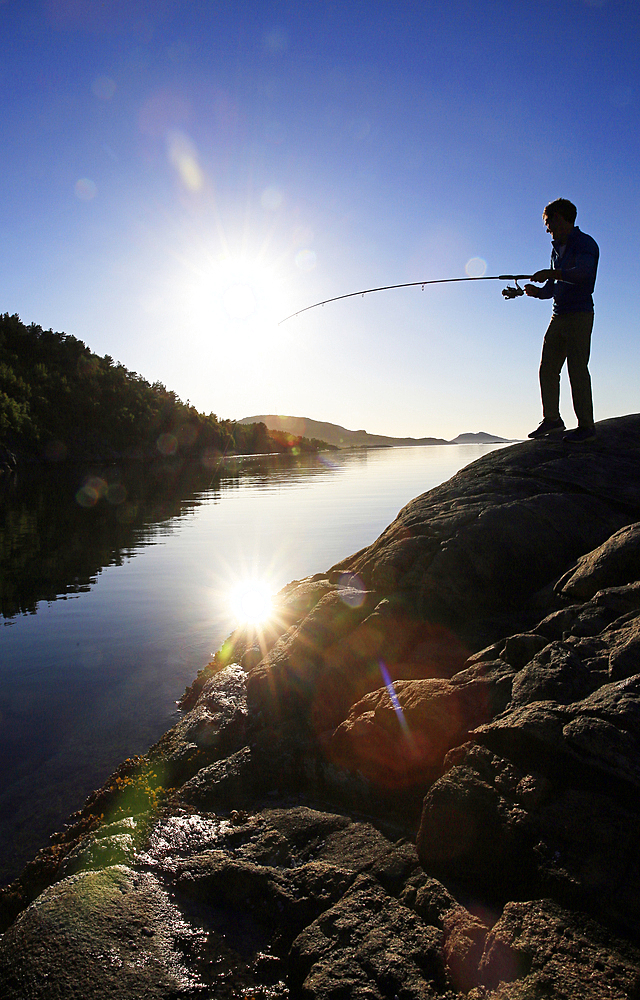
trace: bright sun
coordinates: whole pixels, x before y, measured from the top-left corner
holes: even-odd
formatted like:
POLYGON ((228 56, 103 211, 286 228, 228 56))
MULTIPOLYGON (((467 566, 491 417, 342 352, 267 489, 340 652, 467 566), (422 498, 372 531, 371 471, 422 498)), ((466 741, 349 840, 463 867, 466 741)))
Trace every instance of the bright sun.
POLYGON ((190 295, 190 302, 193 319, 208 326, 212 321, 241 324, 244 331, 254 326, 262 330, 275 326, 284 313, 284 296, 274 267, 269 266, 259 259, 252 259, 247 256, 235 256, 221 255, 204 268, 193 283, 190 295))
POLYGON ((260 581, 248 580, 238 585, 231 594, 231 607, 235 616, 241 623, 257 625, 266 621, 272 613, 272 596, 268 587, 260 581))

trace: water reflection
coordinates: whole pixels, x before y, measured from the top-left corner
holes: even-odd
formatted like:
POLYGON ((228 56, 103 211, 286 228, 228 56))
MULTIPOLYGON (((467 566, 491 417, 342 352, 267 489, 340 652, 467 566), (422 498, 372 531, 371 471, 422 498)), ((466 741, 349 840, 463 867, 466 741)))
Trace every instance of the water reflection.
MULTIPOLYGON (((341 453, 311 457, 259 456, 228 461, 212 470, 187 471, 169 463, 144 472, 107 469, 35 472, 0 477, 0 595, 4 626, 0 631, 0 882, 10 878, 124 758, 147 750, 177 718, 175 701, 236 625, 229 599, 234 586, 251 579, 266 582, 273 593, 291 581, 322 571, 374 540, 407 501, 443 481, 488 449, 475 447, 436 446, 341 453)), ((359 600, 356 578, 344 579, 345 601, 359 600)))
POLYGON ((29 470, 0 476, 0 614, 6 623, 19 614, 36 614, 38 603, 68 598, 89 591, 104 567, 121 565, 142 549, 175 530, 177 520, 191 515, 203 502, 216 503, 224 491, 235 490, 244 485, 267 491, 280 488, 285 481, 290 485, 304 478, 337 470, 341 464, 325 462, 322 457, 252 456, 228 460, 214 471, 166 465, 145 469, 29 470))

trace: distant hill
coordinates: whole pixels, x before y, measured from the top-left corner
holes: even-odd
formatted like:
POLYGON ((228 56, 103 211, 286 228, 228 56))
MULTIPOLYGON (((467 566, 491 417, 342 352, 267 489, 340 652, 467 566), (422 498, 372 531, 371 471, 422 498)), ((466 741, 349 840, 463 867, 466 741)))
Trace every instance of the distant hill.
POLYGON ((462 434, 452 441, 434 437, 415 438, 411 437, 402 438, 371 434, 362 429, 354 431, 332 423, 314 420, 310 418, 269 414, 246 417, 236 421, 240 424, 264 423, 269 430, 285 431, 291 434, 317 439, 340 448, 357 447, 389 447, 481 443, 508 443, 507 439, 483 432, 462 434))
POLYGON ((192 462, 216 469, 224 455, 268 453, 296 454, 323 451, 325 444, 283 431, 267 429, 263 424, 244 425, 199 412, 159 382, 151 384, 107 355, 98 357, 79 339, 32 324, 25 326, 17 315, 0 314, 0 471, 30 461, 60 462, 65 460, 109 463, 122 460, 192 462))
POLYGON ((484 432, 479 432, 475 433, 467 432, 459 435, 450 442, 452 444, 479 444, 502 443, 512 443, 515 439, 507 439, 484 432))
POLYGON ((264 423, 269 430, 281 430, 296 435, 315 438, 340 448, 355 447, 368 447, 448 444, 445 439, 431 437, 419 438, 398 438, 387 436, 370 434, 364 430, 353 431, 332 423, 313 420, 309 418, 275 415, 271 414, 246 417, 239 420, 238 424, 264 423))

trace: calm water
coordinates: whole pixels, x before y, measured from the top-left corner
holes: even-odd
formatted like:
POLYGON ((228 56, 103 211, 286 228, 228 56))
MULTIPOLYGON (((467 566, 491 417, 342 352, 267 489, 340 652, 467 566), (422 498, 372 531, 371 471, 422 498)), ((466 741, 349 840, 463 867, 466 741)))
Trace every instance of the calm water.
POLYGON ((0 882, 15 875, 48 836, 125 757, 145 751, 177 718, 175 701, 237 623, 230 606, 230 592, 247 577, 265 581, 274 592, 293 580, 317 573, 374 540, 409 500, 451 477, 457 470, 491 450, 491 446, 436 446, 349 452, 302 459, 256 457, 234 460, 217 472, 182 477, 165 468, 143 478, 122 476, 114 469, 72 474, 57 472, 0 476, 0 882))

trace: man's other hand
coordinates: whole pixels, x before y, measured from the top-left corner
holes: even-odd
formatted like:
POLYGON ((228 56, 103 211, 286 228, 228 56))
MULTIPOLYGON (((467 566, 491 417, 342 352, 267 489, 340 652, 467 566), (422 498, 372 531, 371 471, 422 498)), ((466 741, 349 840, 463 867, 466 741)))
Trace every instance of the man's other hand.
MULTIPOLYGON (((535 286, 527 283, 524 287, 525 295, 536 298, 540 297, 540 289, 536 288, 535 286)), ((534 275, 534 280, 536 280, 535 277, 534 275)))
POLYGON ((556 272, 552 269, 545 269, 539 271, 532 275, 531 280, 538 283, 543 283, 549 280, 554 280, 557 276, 556 272))

